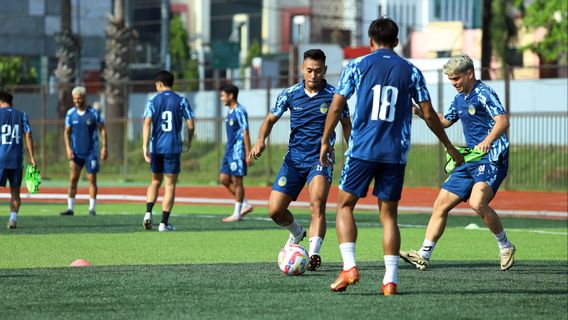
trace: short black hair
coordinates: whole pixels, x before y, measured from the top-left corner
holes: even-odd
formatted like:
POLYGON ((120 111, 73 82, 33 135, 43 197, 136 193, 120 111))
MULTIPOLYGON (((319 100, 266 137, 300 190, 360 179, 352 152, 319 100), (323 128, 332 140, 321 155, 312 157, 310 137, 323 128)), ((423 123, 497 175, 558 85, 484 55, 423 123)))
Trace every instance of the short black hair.
POLYGON ((157 73, 156 78, 156 82, 161 82, 164 86, 168 87, 172 87, 174 83, 174 75, 170 72, 165 70, 161 70, 161 71, 157 73))
POLYGON ((368 34, 370 38, 374 40, 378 44, 382 44, 395 47, 394 46, 398 40, 398 37, 397 37, 399 29, 396 23, 392 19, 384 17, 375 20, 369 25, 368 34))
POLYGON ((325 53, 320 49, 311 49, 306 51, 305 51, 303 56, 304 60, 308 59, 309 58, 313 60, 320 61, 322 61, 325 66, 326 58, 325 53))
POLYGON ((224 84, 219 87, 219 91, 222 91, 226 93, 227 94, 232 94, 234 100, 237 100, 239 89, 238 87, 232 84, 227 83, 225 84, 224 84))
POLYGON ((10 105, 12 105, 13 100, 13 96, 9 93, 4 91, 0 91, 0 101, 4 102, 10 105))

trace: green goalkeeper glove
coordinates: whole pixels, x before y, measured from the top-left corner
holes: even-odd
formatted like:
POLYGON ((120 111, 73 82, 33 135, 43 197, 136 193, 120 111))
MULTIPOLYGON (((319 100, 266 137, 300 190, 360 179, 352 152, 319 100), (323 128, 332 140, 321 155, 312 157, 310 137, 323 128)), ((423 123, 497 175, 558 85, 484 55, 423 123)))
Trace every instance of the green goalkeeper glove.
POLYGON ((30 164, 28 164, 25 171, 25 175, 24 179, 29 193, 31 194, 35 194, 39 192, 39 186, 41 183, 41 178, 39 170, 34 166, 30 164))
MULTIPOLYGON (((455 147, 464 157, 464 162, 470 162, 479 161, 486 153, 483 152, 477 149, 477 147, 473 148, 461 147, 455 147)), ((451 173, 455 169, 456 165, 456 161, 446 152, 446 163, 444 168, 446 173, 451 173)))

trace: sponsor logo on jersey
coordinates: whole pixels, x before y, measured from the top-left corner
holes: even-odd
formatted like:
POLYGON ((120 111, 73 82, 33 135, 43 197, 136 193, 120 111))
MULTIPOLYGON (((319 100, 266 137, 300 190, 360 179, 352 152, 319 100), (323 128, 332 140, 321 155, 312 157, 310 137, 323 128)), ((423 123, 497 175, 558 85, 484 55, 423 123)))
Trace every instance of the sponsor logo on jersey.
POLYGON ((278 181, 278 185, 282 187, 286 185, 287 181, 286 177, 282 176, 278 181))

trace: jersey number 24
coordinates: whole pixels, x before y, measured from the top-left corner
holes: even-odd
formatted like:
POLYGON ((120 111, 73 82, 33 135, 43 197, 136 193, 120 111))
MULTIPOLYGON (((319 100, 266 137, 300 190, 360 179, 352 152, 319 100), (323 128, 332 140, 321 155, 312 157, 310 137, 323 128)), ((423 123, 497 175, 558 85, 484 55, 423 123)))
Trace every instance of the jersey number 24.
POLYGON ((13 127, 9 124, 5 124, 1 126, 1 144, 13 144, 11 143, 19 144, 21 136, 20 135, 20 127, 17 123, 13 127))
POLYGON ((373 94, 372 111, 371 116, 371 120, 380 120, 390 122, 394 121, 395 111, 398 94, 398 88, 391 86, 386 86, 376 85, 372 88, 373 94))

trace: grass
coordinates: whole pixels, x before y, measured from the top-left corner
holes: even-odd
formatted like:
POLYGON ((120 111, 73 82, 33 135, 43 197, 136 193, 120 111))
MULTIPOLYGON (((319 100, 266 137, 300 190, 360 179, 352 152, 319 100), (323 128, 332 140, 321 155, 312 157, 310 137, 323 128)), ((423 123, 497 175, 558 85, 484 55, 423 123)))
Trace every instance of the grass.
MULTIPOLYGON (((338 274, 340 261, 333 221, 335 217, 330 212, 328 234, 322 249, 323 267, 317 272, 298 277, 287 277, 279 273, 276 264, 277 253, 288 235, 266 218, 266 209, 258 207, 248 220, 233 224, 222 223, 221 219, 231 207, 176 205, 171 221, 179 231, 172 233, 145 232, 141 226, 143 204, 99 204, 96 217, 87 216, 85 206, 77 205, 75 217, 61 217, 57 215, 62 205, 24 203, 16 230, 0 229, 0 307, 3 319, 75 319, 174 318, 289 319, 293 317, 307 317, 316 319, 385 317, 390 318, 450 318, 484 319, 493 318, 546 319, 567 317, 568 300, 568 226, 566 221, 512 218, 503 219, 509 238, 518 248, 516 265, 508 272, 498 271, 497 247, 493 236, 486 230, 468 230, 463 227, 471 223, 481 224, 477 217, 451 217, 447 229, 434 254, 430 270, 423 272, 401 263, 399 273, 401 295, 386 298, 377 293, 383 270, 380 226, 373 212, 357 212, 359 227, 357 258, 362 274, 361 283, 342 294, 330 293, 328 287, 338 274), (88 259, 95 266, 86 268, 66 267, 77 258, 88 259)), ((429 215, 400 214, 402 248, 417 248, 422 241, 429 215)), ((309 216, 306 210, 294 210, 297 219, 306 226, 309 216)))

